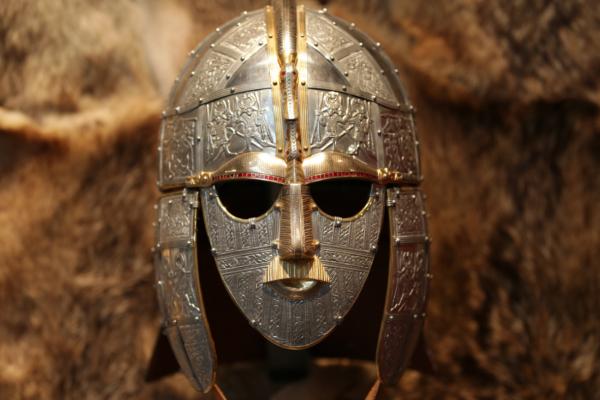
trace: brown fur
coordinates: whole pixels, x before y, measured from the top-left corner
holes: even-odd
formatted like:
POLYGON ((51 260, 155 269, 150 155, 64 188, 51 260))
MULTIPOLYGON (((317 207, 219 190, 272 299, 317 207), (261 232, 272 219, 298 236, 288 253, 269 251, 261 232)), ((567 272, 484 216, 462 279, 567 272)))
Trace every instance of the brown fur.
MULTIPOLYGON (((417 108, 432 238, 432 265, 435 277, 431 290, 427 335, 438 374, 432 378, 409 372, 388 397, 417 398, 593 399, 600 390, 600 271, 599 267, 600 185, 600 87, 600 9, 590 0, 486 2, 450 1, 335 0, 327 3, 331 13, 354 21, 383 45, 401 69, 417 108)), ((145 3, 66 1, 29 2, 10 0, 0 3, 0 399, 156 398, 189 399, 196 396, 180 375, 152 384, 143 383, 143 374, 152 349, 158 318, 152 282, 151 245, 159 106, 188 50, 212 29, 245 9, 259 8, 260 1, 150 1, 145 3)), ((246 382, 235 371, 224 375, 230 387, 246 382)))

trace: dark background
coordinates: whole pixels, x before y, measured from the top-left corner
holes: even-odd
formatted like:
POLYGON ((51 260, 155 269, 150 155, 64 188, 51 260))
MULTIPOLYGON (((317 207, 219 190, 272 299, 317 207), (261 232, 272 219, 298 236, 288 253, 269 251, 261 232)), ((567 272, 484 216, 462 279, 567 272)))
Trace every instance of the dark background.
MULTIPOLYGON (((431 231, 433 279, 426 331, 437 374, 432 378, 410 371, 386 397, 408 399, 596 399, 600 390, 600 266, 599 212, 600 190, 600 4, 592 0, 541 0, 485 1, 463 0, 394 1, 338 0, 326 3, 330 13, 352 21, 379 42, 400 68, 417 112, 431 231)), ((151 256, 157 137, 162 102, 187 52, 211 30, 244 10, 263 6, 261 1, 52 1, 5 0, 0 3, 0 399, 189 399, 198 397, 179 374, 148 385, 143 376, 154 345, 159 320, 154 292, 151 256)), ((372 368, 364 365, 343 368, 337 364, 316 366, 309 381, 278 393, 279 398, 360 398, 372 377, 372 368)), ((239 398, 254 396, 267 381, 258 368, 228 367, 218 373, 224 388, 239 398)))

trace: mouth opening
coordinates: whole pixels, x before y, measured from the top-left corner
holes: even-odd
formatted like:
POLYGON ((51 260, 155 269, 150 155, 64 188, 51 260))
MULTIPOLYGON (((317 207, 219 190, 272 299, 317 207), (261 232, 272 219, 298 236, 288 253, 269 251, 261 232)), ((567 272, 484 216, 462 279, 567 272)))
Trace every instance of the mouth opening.
POLYGON ((268 266, 263 282, 269 284, 281 293, 290 298, 301 298, 305 297, 322 285, 326 285, 331 283, 331 279, 317 256, 308 260, 296 260, 290 261, 281 259, 275 256, 268 266))

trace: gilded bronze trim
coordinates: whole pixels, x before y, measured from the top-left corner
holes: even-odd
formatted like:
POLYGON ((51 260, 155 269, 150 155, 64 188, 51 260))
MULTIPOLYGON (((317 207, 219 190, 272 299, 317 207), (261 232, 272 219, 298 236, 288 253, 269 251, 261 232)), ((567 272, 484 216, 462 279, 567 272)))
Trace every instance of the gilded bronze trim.
POLYGON ((306 29, 306 18, 304 5, 298 6, 298 20, 297 24, 298 30, 298 61, 297 66, 300 84, 298 88, 299 112, 299 118, 300 140, 304 159, 310 155, 310 147, 308 123, 308 91, 307 87, 308 77, 308 70, 307 66, 308 60, 306 29))
POLYGON ((241 154, 226 163, 218 169, 214 171, 203 171, 191 176, 186 179, 186 187, 193 188, 204 187, 208 187, 217 182, 236 179, 247 179, 268 181, 281 184, 285 183, 287 166, 286 162, 280 158, 274 156, 267 153, 255 152, 250 152, 241 154))

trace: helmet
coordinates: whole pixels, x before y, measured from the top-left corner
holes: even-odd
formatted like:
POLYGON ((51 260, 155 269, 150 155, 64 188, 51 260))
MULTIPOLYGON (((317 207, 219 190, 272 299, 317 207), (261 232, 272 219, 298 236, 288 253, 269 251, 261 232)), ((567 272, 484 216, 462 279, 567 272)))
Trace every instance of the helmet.
POLYGON ((228 292, 253 328, 274 344, 287 349, 309 348, 327 337, 345 317, 360 294, 375 258, 386 209, 390 236, 388 284, 376 355, 379 381, 392 384, 406 367, 422 327, 428 284, 428 240, 423 196, 419 189, 421 178, 413 108, 410 104, 393 65, 377 44, 351 25, 322 11, 316 12, 284 0, 258 11, 244 14, 215 31, 193 51, 173 87, 161 124, 158 185, 162 195, 157 205, 156 280, 165 333, 183 371, 197 389, 207 393, 215 384, 216 355, 201 294, 198 269, 205 261, 197 256, 197 225, 205 227, 216 266, 228 292), (350 214, 341 215, 320 203, 347 206, 352 196, 366 186, 364 204, 350 214), (272 200, 258 215, 244 213, 257 198, 272 200))

